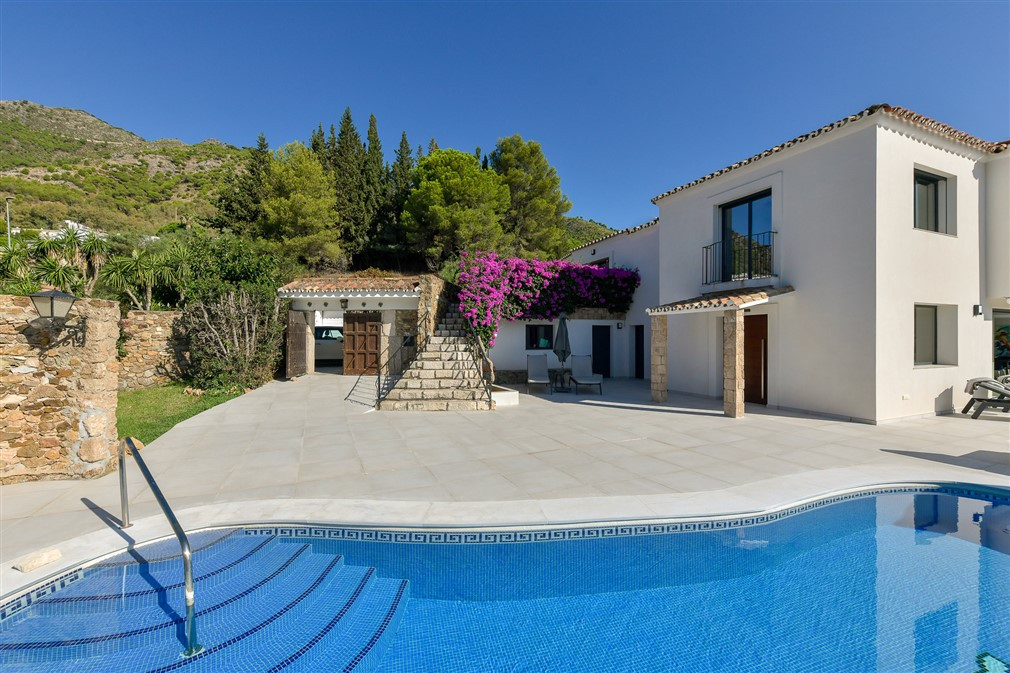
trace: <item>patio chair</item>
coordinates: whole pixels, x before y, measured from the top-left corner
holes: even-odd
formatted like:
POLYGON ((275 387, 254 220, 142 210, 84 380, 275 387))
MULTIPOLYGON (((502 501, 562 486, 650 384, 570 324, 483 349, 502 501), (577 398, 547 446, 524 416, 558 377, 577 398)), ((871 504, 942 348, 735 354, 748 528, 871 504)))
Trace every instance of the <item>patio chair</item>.
POLYGON ((592 361, 591 356, 572 356, 571 361, 572 362, 570 378, 576 389, 580 386, 598 386, 600 394, 602 395, 602 388, 603 376, 592 373, 592 361))
POLYGON ((552 381, 548 369, 548 359, 546 354, 541 355, 527 355, 527 390, 528 394, 530 385, 542 385, 546 387, 547 391, 553 393, 552 381))
POLYGON ((982 377, 969 380, 966 387, 966 392, 972 394, 972 398, 962 410, 962 414, 967 414, 974 405, 975 409, 972 418, 977 420, 985 409, 990 408, 997 409, 1005 413, 1010 413, 1010 377, 1003 377, 999 380, 986 377, 982 377), (993 396, 982 397, 983 391, 993 396))

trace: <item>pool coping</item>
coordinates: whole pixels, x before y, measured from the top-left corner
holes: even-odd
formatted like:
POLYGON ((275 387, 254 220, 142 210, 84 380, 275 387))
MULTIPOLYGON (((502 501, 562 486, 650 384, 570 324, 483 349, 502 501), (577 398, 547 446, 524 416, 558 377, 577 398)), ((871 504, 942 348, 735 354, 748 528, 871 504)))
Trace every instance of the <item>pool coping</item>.
MULTIPOLYGON (((186 528, 188 533, 227 529, 257 530, 254 535, 274 534, 281 536, 424 544, 455 543, 472 544, 520 543, 642 535, 729 530, 763 524, 797 515, 803 512, 858 498, 899 493, 940 492, 979 498, 1010 498, 1010 486, 943 480, 915 480, 876 483, 837 489, 760 509, 702 515, 595 518, 562 522, 476 524, 472 523, 445 524, 361 522, 357 523, 311 519, 272 519, 259 517, 247 520, 220 522, 186 528), (330 530, 334 535, 319 533, 330 530)), ((28 581, 0 596, 0 621, 28 607, 34 600, 54 592, 81 578, 84 570, 131 549, 172 539, 175 535, 162 533, 100 554, 85 560, 66 563, 61 569, 28 581), (25 599, 27 603, 11 612, 11 604, 25 599)), ((140 521, 135 526, 149 526, 165 520, 161 516, 151 516, 140 521)), ((84 542, 89 538, 109 533, 100 531, 80 536, 67 543, 84 542)), ((201 506, 184 512, 206 509, 214 506, 201 506)))

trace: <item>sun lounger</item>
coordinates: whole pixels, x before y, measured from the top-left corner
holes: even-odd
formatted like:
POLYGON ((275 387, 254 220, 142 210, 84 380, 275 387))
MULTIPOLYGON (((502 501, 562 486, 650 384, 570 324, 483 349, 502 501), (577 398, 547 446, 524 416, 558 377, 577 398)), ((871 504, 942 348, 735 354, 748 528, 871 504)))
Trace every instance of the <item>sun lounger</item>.
POLYGON ((546 354, 542 355, 527 355, 527 393, 530 385, 541 385, 545 386, 547 390, 553 393, 552 381, 549 374, 548 365, 548 359, 546 354))
POLYGON ((600 394, 602 395, 602 388, 603 376, 592 373, 592 363, 591 356, 571 356, 572 366, 570 379, 576 388, 579 386, 598 386, 600 394))
POLYGON ((991 408, 999 410, 1005 413, 1010 413, 1010 379, 1003 377, 999 380, 986 377, 982 377, 969 380, 966 387, 966 391, 973 396, 962 410, 962 414, 966 414, 974 407, 973 419, 977 419, 985 409, 991 408))

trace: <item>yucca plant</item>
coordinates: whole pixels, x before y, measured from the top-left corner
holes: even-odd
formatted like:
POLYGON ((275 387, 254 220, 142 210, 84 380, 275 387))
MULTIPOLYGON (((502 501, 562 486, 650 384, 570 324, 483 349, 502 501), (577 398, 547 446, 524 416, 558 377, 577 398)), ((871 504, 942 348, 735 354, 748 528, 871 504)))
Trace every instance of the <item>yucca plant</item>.
POLYGON ((34 264, 31 272, 34 279, 43 284, 53 286, 65 292, 74 293, 79 292, 83 282, 78 267, 66 259, 59 257, 45 257, 34 264))
POLYGON ((102 269, 101 276, 112 288, 125 293, 130 299, 137 310, 151 310, 153 290, 156 286, 170 282, 171 274, 163 258, 147 251, 135 249, 130 256, 118 256, 107 259, 102 269))
POLYGON ((99 277, 101 270, 108 258, 109 244, 104 240, 98 237, 94 232, 91 232, 79 242, 78 248, 83 264, 79 267, 85 279, 85 295, 90 296, 99 277))

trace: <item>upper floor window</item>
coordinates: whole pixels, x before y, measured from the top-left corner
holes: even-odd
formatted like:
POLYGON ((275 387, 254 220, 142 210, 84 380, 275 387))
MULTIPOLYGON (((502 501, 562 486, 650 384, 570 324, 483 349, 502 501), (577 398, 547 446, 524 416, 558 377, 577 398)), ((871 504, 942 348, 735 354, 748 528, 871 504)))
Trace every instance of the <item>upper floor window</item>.
POLYGON ((947 179, 921 170, 916 170, 914 174, 914 228, 942 233, 952 233, 947 221, 947 179))
POLYGON ((553 325, 550 324, 540 325, 531 324, 526 326, 526 350, 550 350, 553 346, 553 325))
POLYGON ((721 281, 767 277, 772 275, 772 246, 773 242, 772 219, 772 190, 766 190, 720 206, 721 230, 721 281))

